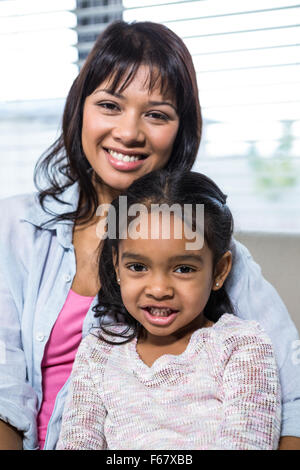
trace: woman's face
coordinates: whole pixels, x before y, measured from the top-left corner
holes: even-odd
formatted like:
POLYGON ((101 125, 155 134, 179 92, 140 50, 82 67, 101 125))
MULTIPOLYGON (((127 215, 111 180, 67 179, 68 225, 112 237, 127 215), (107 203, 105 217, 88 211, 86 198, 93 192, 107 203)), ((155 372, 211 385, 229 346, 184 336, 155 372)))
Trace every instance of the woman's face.
POLYGON ((100 84, 94 92, 86 98, 83 111, 82 140, 83 151, 91 166, 105 185, 115 190, 124 190, 136 179, 154 170, 165 167, 170 157, 179 126, 179 118, 173 96, 162 96, 159 87, 150 92, 148 86, 149 69, 145 66, 141 66, 131 83, 121 92, 112 93, 110 88, 111 80, 107 80, 100 84))

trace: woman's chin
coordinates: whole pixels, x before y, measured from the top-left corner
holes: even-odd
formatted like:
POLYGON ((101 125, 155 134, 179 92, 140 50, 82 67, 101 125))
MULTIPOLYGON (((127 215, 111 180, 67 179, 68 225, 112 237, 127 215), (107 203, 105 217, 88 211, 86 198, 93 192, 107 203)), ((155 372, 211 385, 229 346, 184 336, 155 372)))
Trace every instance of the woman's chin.
POLYGON ((106 194, 109 195, 111 200, 118 196, 119 193, 126 191, 129 186, 138 178, 141 176, 139 175, 123 175, 125 174, 115 176, 113 178, 111 174, 106 178, 103 176, 96 173, 95 181, 98 192, 101 197, 106 194))

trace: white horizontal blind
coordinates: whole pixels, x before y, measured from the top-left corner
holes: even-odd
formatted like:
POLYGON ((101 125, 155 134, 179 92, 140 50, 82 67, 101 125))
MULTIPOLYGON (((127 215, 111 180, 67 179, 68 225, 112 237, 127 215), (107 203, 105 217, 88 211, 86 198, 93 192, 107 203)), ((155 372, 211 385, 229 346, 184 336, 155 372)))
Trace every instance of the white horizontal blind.
POLYGON ((0 86, 0 197, 3 197, 34 190, 33 179, 33 169, 38 158, 57 136, 65 96, 78 72, 77 59, 77 35, 73 29, 76 25, 76 16, 72 11, 76 5, 75 0, 1 0, 0 5, 0 51, 1 63, 0 86))
POLYGON ((75 0, 1 0, 0 5, 0 40, 1 62, 4 66, 0 75, 0 101, 10 101, 64 97, 68 91, 70 84, 77 74, 77 67, 74 63, 77 59, 77 51, 75 46, 77 42, 77 36, 73 29, 76 25, 76 15, 69 10, 75 7, 75 0))
MULTIPOLYGON (((300 231, 300 216, 295 216, 300 209, 299 179, 300 167, 300 36, 299 32, 300 2, 285 0, 202 0, 171 1, 155 0, 78 0, 69 13, 77 16, 76 24, 68 23, 68 34, 75 34, 78 39, 77 47, 78 55, 72 56, 73 65, 81 66, 97 35, 114 19, 123 18, 127 21, 154 21, 163 23, 181 36, 192 54, 197 72, 199 90, 204 120, 204 132, 199 156, 195 168, 212 176, 229 195, 229 201, 235 212, 238 226, 248 229, 266 229, 300 231)), ((33 0, 5 0, 0 2, 0 22, 1 18, 1 3, 36 4, 43 5, 50 2, 33 0)), ((53 1, 57 12, 63 2, 53 1)), ((55 43, 57 31, 54 35, 50 28, 49 35, 55 43)), ((57 81, 66 75, 60 73, 57 81)), ((59 64, 66 64, 66 57, 59 64)), ((55 13, 48 11, 49 18, 55 13)), ((43 26, 46 35, 49 28, 48 22, 48 29, 43 26)), ((49 87, 49 96, 53 90, 49 87)), ((62 101, 56 107, 62 106, 62 101)))
MULTIPOLYGON (((249 116, 276 120, 291 119, 300 121, 300 25, 296 23, 300 18, 300 3, 296 1, 280 0, 228 0, 224 1, 216 0, 155 2, 124 0, 124 6, 128 8, 124 13, 124 20, 142 20, 159 21, 164 23, 183 38, 192 55, 197 72, 201 103, 204 111, 206 119, 236 123, 237 111, 240 119, 249 116), (142 3, 150 5, 154 3, 158 6, 140 7, 142 3)), ((239 134, 243 140, 253 140, 255 136, 251 127, 248 135, 243 132, 239 134)), ((214 156, 224 156, 224 148, 220 147, 213 151, 214 156)), ((272 137, 279 136, 277 127, 272 137)), ((237 133, 235 128, 234 133, 236 141, 237 133)), ((261 125, 256 131, 261 132, 261 125)))
MULTIPOLYGON (((261 122, 289 120, 297 121, 294 126, 297 131, 300 118, 300 28, 296 21, 300 16, 300 3, 296 1, 280 0, 225 0, 155 1, 123 0, 123 6, 117 1, 112 5, 76 9, 78 16, 86 19, 86 24, 75 29, 80 33, 97 34, 105 28, 106 23, 90 24, 88 20, 100 15, 121 14, 126 21, 145 20, 162 22, 182 37, 193 56, 194 63, 198 74, 198 82, 201 102, 206 120, 227 122, 226 133, 227 137, 234 137, 234 142, 240 137, 242 143, 264 139, 263 154, 267 147, 265 143, 268 139, 270 150, 274 149, 280 135, 280 126, 276 125, 272 128, 263 129, 261 122), (246 129, 242 126, 237 133, 236 124, 245 117, 253 119, 252 126, 246 129), (255 126, 259 115, 260 124, 255 126)), ((231 156, 233 152, 232 147, 227 150, 216 141, 211 143, 208 135, 206 152, 215 157, 231 156)), ((78 45, 79 51, 87 53, 94 43, 86 41, 78 45)), ((294 142, 294 152, 299 153, 298 142, 294 142)), ((244 145, 237 148, 239 154, 245 149, 244 145)))
POLYGON ((124 19, 129 21, 146 19, 163 23, 183 38, 192 55, 197 73, 200 98, 204 120, 204 131, 199 157, 194 168, 210 175, 229 196, 229 202, 236 216, 237 228, 260 230, 300 231, 300 2, 285 0, 236 0, 152 1, 124 0, 124 19))
POLYGON ((77 0, 76 4, 76 8, 74 11, 77 17, 77 25, 75 29, 78 36, 78 42, 77 46, 78 52, 78 64, 81 66, 88 53, 91 49, 98 35, 104 30, 108 23, 117 20, 122 19, 123 7, 122 0, 77 0))

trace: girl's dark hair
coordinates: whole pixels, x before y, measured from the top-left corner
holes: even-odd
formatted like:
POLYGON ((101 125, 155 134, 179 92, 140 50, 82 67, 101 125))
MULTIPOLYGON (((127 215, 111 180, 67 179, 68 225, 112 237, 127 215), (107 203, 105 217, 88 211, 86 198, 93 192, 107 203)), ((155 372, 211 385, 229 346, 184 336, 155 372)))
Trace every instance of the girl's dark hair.
MULTIPOLYGON (((203 174, 192 172, 183 172, 178 171, 171 173, 165 170, 159 170, 144 176, 133 183, 124 194, 127 198, 127 207, 136 204, 143 204, 147 209, 151 209, 151 204, 167 204, 169 208, 174 204, 181 205, 183 217, 184 204, 191 204, 193 211, 193 231, 195 226, 196 205, 204 204, 204 238, 213 255, 213 271, 224 253, 229 250, 233 231, 233 219, 230 210, 226 204, 226 197, 214 182, 203 174)), ((119 223, 120 218, 125 219, 119 204, 119 197, 113 201, 108 217, 113 211, 116 215, 110 220, 115 220, 116 231, 110 238, 109 231, 107 238, 103 242, 99 265, 99 273, 101 288, 98 294, 98 303, 94 308, 95 316, 100 318, 100 325, 103 332, 112 336, 117 336, 129 341, 142 332, 141 326, 130 314, 123 304, 119 285, 116 280, 113 258, 113 253, 118 254, 118 245, 125 226, 119 223), (117 334, 115 329, 108 330, 106 324, 113 325, 122 322, 127 326, 123 332, 117 334), (123 228, 120 234, 119 224, 123 228), (109 318, 110 322, 105 321, 109 318)), ((226 291, 225 284, 218 290, 212 290, 203 314, 210 320, 216 322, 223 313, 233 313, 233 307, 226 291)), ((126 228, 132 219, 126 213, 125 218, 126 228)), ((100 333, 99 336, 107 342, 111 342, 100 333)))
POLYGON ((39 191, 39 200, 44 210, 44 200, 48 196, 60 201, 59 197, 67 187, 78 181, 82 198, 85 202, 79 210, 55 216, 55 220, 69 220, 81 222, 90 220, 95 213, 98 203, 96 190, 91 183, 92 169, 83 152, 81 140, 83 109, 85 100, 105 79, 112 79, 112 92, 125 89, 133 79, 139 67, 143 65, 149 66, 149 90, 159 85, 162 93, 171 93, 175 99, 179 117, 179 127, 171 155, 166 167, 170 172, 177 169, 190 170, 196 158, 201 136, 202 122, 195 71, 191 56, 183 42, 176 34, 163 25, 150 22, 137 22, 130 24, 119 20, 109 25, 96 41, 81 70, 74 82, 67 97, 63 116, 62 133, 55 143, 42 155, 35 168, 34 181, 39 191), (48 184, 47 189, 40 189, 39 180, 48 184))

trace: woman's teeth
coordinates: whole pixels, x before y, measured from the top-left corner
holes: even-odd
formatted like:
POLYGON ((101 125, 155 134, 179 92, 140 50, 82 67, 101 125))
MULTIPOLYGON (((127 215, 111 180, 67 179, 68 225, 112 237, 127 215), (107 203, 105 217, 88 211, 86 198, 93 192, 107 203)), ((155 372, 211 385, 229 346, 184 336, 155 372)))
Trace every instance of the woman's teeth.
POLYGON ((108 149, 108 153, 115 158, 120 161, 129 162, 134 162, 139 160, 139 158, 137 155, 136 157, 122 154, 108 149))

